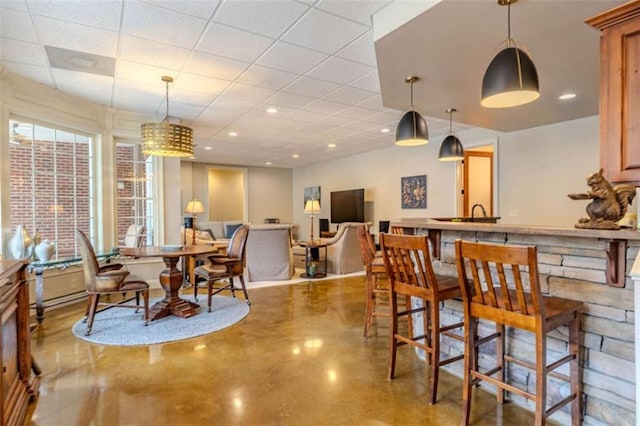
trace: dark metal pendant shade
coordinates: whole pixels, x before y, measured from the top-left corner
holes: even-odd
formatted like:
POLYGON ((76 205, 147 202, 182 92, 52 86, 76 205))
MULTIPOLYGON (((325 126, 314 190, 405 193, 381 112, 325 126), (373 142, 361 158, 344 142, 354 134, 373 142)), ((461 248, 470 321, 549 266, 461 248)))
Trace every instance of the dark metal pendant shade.
POLYGON ((492 108, 499 108, 510 107, 525 104, 536 100, 540 95, 537 71, 533 62, 526 52, 514 46, 509 46, 498 53, 490 63, 484 75, 482 85, 482 106, 492 108))
POLYGON ((413 146, 428 144, 428 131, 425 119, 415 110, 411 110, 403 115, 398 124, 396 131, 396 145, 403 146, 413 146))
POLYGON ((440 148, 438 160, 441 161, 456 161, 464 159, 464 151, 463 146, 460 140, 454 135, 448 135, 443 141, 440 148))

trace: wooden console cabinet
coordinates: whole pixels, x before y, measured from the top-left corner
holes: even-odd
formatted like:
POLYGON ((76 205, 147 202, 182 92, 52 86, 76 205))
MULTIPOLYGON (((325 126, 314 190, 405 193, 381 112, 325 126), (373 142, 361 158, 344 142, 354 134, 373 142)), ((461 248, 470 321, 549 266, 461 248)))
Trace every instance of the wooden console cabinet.
POLYGON ((2 381, 0 385, 0 394, 2 398, 0 408, 0 425, 22 425, 29 403, 37 397, 39 378, 33 373, 30 349, 29 296, 25 270, 27 263, 22 261, 1 261, 0 266, 0 310, 1 320, 0 337, 2 357, 0 363, 2 370, 2 381))
POLYGON ((634 0, 602 13, 587 20, 586 23, 602 31, 600 54, 601 58, 600 107, 600 162, 610 182, 628 182, 640 187, 640 0, 634 0))

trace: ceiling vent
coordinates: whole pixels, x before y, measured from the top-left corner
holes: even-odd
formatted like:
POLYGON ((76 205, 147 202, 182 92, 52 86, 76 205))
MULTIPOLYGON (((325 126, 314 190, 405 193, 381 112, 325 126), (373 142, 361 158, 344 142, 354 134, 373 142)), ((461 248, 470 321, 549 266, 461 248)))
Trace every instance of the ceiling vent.
POLYGON ((108 57, 89 53, 59 48, 51 46, 45 46, 45 48, 50 65, 54 68, 90 73, 113 77, 115 72, 115 58, 108 57))

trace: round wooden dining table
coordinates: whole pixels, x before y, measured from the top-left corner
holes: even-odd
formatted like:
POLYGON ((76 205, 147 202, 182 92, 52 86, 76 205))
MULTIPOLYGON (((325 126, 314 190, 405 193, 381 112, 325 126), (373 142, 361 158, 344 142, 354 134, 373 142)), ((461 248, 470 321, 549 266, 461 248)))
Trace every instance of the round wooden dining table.
POLYGON ((138 257, 162 257, 167 269, 160 272, 159 279, 161 285, 165 291, 165 298, 151 307, 149 313, 151 321, 165 317, 169 315, 173 315, 185 318, 191 317, 197 313, 198 304, 193 302, 188 301, 179 297, 179 290, 183 283, 183 273, 176 267, 180 257, 185 257, 213 253, 218 250, 215 246, 207 245, 187 245, 183 246, 163 246, 131 247, 124 247, 120 248, 120 253, 125 256, 138 257))

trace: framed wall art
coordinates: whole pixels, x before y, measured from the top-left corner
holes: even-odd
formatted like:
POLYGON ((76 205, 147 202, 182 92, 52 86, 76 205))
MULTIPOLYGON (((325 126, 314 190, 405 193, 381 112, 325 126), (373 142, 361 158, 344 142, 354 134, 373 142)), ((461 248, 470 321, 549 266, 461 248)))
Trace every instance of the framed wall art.
POLYGON ((321 207, 321 187, 319 186, 312 186, 308 187, 304 187, 304 199, 303 206, 305 206, 307 201, 312 200, 317 200, 318 202, 318 206, 321 207))
POLYGON ((401 177, 401 209, 427 209, 427 175, 416 175, 418 176, 401 177))

